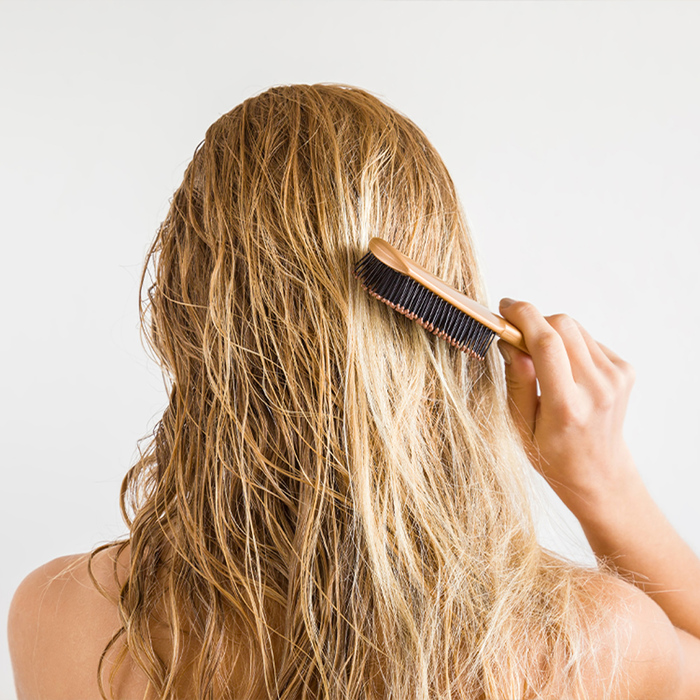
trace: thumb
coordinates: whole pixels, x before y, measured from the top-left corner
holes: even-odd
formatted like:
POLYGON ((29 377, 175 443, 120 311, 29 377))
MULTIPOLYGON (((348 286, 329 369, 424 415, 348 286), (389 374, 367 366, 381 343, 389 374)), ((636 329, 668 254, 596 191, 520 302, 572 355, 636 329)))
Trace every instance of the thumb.
POLYGON ((511 415, 523 439, 526 443, 531 441, 535 426, 536 415, 539 402, 537 391, 537 381, 534 365, 531 357, 502 340, 498 340, 498 348, 503 357, 505 365, 505 375, 511 415))

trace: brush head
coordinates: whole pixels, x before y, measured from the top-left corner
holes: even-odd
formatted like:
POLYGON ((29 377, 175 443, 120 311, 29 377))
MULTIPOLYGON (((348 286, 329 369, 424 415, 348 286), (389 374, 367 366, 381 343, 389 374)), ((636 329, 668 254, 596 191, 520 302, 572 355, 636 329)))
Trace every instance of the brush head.
POLYGON ((446 340, 452 345, 478 359, 483 361, 496 333, 409 276, 398 271, 381 261, 370 251, 359 260, 353 271, 355 277, 359 279, 363 287, 373 296, 409 318, 416 321, 428 331, 446 340))

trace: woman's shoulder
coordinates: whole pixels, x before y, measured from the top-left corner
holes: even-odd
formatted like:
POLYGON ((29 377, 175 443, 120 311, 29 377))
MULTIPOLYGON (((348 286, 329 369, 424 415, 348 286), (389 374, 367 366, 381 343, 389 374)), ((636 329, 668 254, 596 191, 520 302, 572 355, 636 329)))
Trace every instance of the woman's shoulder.
MULTIPOLYGON (((116 600, 127 571, 128 548, 117 558, 117 547, 99 551, 92 560, 92 572, 102 591, 98 590, 88 570, 89 553, 59 557, 37 568, 22 581, 13 598, 8 623, 8 635, 19 700, 50 700, 62 698, 101 699, 97 678, 97 664, 107 644, 121 626, 116 600)), ((661 608, 648 596, 632 585, 612 576, 602 574, 590 577, 585 586, 590 609, 584 611, 583 619, 589 618, 596 649, 583 669, 590 698, 605 697, 604 690, 618 660, 621 679, 612 693, 612 699, 643 698, 647 700, 683 698, 682 692, 674 689, 679 686, 684 652, 684 637, 673 626, 661 608)), ((126 697, 143 697, 147 684, 142 672, 127 658, 115 679, 115 689, 126 697)), ((111 665, 108 655, 103 676, 108 678, 111 665)), ((689 643, 700 648, 700 641, 692 639, 689 643)))
POLYGON ((660 606, 649 596, 632 584, 618 577, 605 573, 601 573, 590 578, 586 583, 586 599, 591 602, 585 606, 583 619, 591 638, 593 652, 586 661, 583 669, 592 697, 609 697, 604 692, 612 677, 616 678, 614 685, 608 689, 613 700, 687 700, 681 689, 685 650, 680 641, 680 632, 676 629, 660 606))
MULTIPOLYGON (((32 571, 19 585, 12 600, 8 620, 8 637, 19 700, 26 698, 37 700, 65 698, 101 698, 97 678, 97 665, 104 649, 121 626, 116 603, 120 584, 114 578, 116 547, 97 552, 92 561, 93 575, 103 591, 98 590, 88 570, 89 554, 77 554, 56 558, 32 571)), ((128 660, 117 678, 117 684, 127 682, 145 690, 145 681, 128 660)), ((117 561, 118 569, 124 566, 121 561, 117 561)), ((108 658, 105 677, 110 669, 108 658)))

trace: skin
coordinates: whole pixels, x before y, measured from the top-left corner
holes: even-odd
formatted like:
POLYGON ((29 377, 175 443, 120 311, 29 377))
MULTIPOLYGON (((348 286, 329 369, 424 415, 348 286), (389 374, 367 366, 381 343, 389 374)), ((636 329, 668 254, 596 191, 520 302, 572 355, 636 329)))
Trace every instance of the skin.
MULTIPOLYGON (((503 343, 498 344, 504 357, 511 412, 533 466, 538 470, 579 521, 595 554, 618 568, 630 583, 604 575, 589 582, 596 597, 603 599, 620 627, 600 642, 600 658, 591 659, 587 673, 591 700, 602 697, 602 682, 610 661, 605 651, 618 633, 624 644, 623 680, 613 693, 615 700, 696 700, 700 695, 700 562, 662 514, 646 490, 622 436, 622 425, 634 377, 631 367, 610 350, 593 339, 576 321, 564 315, 544 317, 532 304, 502 300, 500 313, 522 331, 531 356, 503 343)), ((96 591, 87 574, 85 554, 57 559, 32 572, 18 588, 12 603, 7 629, 19 700, 97 700, 100 696, 95 677, 95 667, 106 642, 119 627, 116 606, 96 591)), ((145 698, 146 678, 129 660, 115 678, 115 697, 145 698)), ((113 552, 107 550, 96 557, 94 574, 112 596, 119 590, 112 577, 113 552)), ((153 629, 155 650, 165 658, 169 651, 167 630, 153 629)))
POLYGON ((628 621, 633 633, 633 647, 628 651, 629 696, 643 700, 692 700, 700 695, 700 560, 674 530, 646 490, 623 438, 622 426, 635 375, 632 367, 608 348, 594 340, 574 319, 562 314, 545 317, 531 304, 505 299, 500 304, 501 315, 522 331, 530 356, 499 340, 499 348, 504 357, 511 412, 532 463, 577 518, 596 556, 611 563, 634 584, 614 584, 612 594, 629 607, 628 621))
MULTIPOLYGON (((87 555, 72 555, 53 560, 34 571, 22 582, 13 599, 8 622, 8 632, 18 700, 87 700, 100 697, 95 671, 103 648, 120 625, 116 606, 97 592, 87 574, 87 555)), ((142 698, 147 682, 136 666, 128 662, 115 683, 120 697, 132 699, 142 698)), ((113 594, 117 591, 111 575, 112 556, 108 551, 97 555, 94 568, 97 579, 113 594)))

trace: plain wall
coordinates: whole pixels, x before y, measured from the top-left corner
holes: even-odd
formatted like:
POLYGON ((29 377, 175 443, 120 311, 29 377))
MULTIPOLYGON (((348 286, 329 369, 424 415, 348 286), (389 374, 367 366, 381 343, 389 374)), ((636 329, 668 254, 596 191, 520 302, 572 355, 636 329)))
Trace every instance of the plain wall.
MULTIPOLYGON (((567 312, 637 368, 625 433, 648 487, 681 534, 698 551, 698 376, 693 358, 699 344, 697 314, 700 213, 700 4, 684 2, 175 2, 7 2, 0 2, 0 140, 2 352, 1 406, 3 571, 0 580, 0 610, 4 620, 13 590, 30 570, 59 555, 84 551, 124 532, 117 505, 120 480, 136 456, 136 441, 150 432, 166 402, 159 371, 142 350, 138 329, 138 284, 143 257, 185 168, 208 125, 244 99, 277 83, 340 82, 367 88, 416 121, 442 153, 462 198, 477 243, 492 307, 502 295, 532 301, 545 313, 567 312)), ((573 558, 591 558, 576 522, 553 499, 541 526, 544 542, 573 558)), ((5 642, 0 650, 0 698, 15 696, 5 642)))

